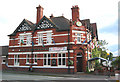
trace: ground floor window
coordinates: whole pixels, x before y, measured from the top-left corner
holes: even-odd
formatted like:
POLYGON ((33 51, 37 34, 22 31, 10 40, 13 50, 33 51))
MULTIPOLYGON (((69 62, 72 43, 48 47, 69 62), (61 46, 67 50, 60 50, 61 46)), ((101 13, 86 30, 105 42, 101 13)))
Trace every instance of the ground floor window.
POLYGON ((58 65, 66 65, 66 57, 65 59, 66 55, 65 53, 59 53, 58 56, 58 65))
POLYGON ((51 60, 50 57, 51 59, 51 54, 44 54, 44 65, 51 65, 51 60))
POLYGON ((37 55, 35 53, 34 58, 34 63, 37 63, 37 55))
POLYGON ((14 65, 19 65, 19 55, 14 55, 14 65))

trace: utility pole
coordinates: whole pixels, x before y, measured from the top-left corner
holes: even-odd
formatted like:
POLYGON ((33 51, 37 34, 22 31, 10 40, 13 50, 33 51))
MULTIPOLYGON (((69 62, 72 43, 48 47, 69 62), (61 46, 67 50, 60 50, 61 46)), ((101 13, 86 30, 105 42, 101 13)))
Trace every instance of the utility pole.
POLYGON ((31 56, 31 62, 30 69, 29 69, 32 73, 33 71, 33 57, 34 53, 33 55, 34 49, 34 42, 33 42, 34 30, 32 33, 32 43, 31 56))
POLYGON ((69 65, 70 61, 70 50, 69 52, 70 48, 70 39, 69 35, 70 33, 70 29, 68 29, 68 74, 70 74, 70 63, 69 65))

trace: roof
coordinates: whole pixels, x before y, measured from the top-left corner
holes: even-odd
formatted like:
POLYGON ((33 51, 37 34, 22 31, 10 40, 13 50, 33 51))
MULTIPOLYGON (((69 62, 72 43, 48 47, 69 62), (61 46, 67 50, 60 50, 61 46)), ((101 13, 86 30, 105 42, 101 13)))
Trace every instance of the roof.
POLYGON ((8 46, 0 46, 0 56, 4 56, 8 55, 8 46))
POLYGON ((66 18, 63 16, 58 16, 60 17, 55 17, 49 18, 53 21, 51 22, 55 22, 54 23, 58 29, 56 30, 63 30, 64 31, 69 29, 70 27, 70 21, 66 18))
MULTIPOLYGON (((29 29, 24 31, 35 31, 35 28, 36 30, 39 25, 40 24, 41 24, 43 20, 47 20, 49 23, 53 25, 53 28, 56 28, 56 31, 68 31, 66 30, 70 29, 70 20, 64 17, 64 16, 55 17, 47 18, 46 16, 42 16, 44 17, 37 23, 39 24, 35 24, 30 21, 26 19, 24 19, 12 34, 8 35, 9 36, 15 36, 18 31, 21 30, 22 32, 21 28, 23 27, 21 27, 25 22, 27 24, 29 28, 27 28, 29 29)), ((97 28, 96 23, 90 23, 90 19, 86 19, 82 20, 79 21, 81 21, 83 26, 84 26, 92 32, 92 38, 96 37, 98 41, 98 39, 97 28)))
POLYGON ((85 20, 81 20, 83 26, 84 26, 89 30, 92 32, 92 38, 96 37, 98 41, 98 38, 97 27, 96 23, 90 23, 90 19, 83 19, 85 20))

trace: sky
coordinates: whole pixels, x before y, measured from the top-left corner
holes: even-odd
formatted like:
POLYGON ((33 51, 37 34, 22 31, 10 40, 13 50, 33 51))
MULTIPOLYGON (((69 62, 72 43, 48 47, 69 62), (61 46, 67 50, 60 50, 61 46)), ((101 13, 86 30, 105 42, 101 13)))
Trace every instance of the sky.
POLYGON ((80 10, 80 18, 81 20, 86 19, 90 19, 90 22, 93 23, 97 22, 98 36, 99 40, 106 40, 107 43, 108 41, 108 45, 106 46, 114 55, 114 56, 118 55, 118 51, 120 52, 120 47, 118 50, 118 11, 120 12, 120 9, 118 10, 118 4, 119 0, 1 0, 0 3, 0 41, 0 46, 10 45, 9 44, 9 38, 7 35, 11 34, 18 26, 22 21, 24 18, 29 20, 34 23, 36 22, 36 8, 39 4, 40 5, 44 8, 43 14, 48 17, 49 17, 52 13, 55 17, 64 15, 67 19, 71 19, 72 17, 71 10, 72 6, 77 5, 79 6, 80 10))

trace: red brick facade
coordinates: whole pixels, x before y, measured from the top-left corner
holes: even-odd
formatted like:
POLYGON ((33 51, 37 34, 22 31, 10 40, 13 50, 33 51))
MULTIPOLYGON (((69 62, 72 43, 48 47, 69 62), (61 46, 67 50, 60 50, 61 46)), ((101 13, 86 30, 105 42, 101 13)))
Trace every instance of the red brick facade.
MULTIPOLYGON (((79 17, 79 7, 77 6, 73 6, 72 9, 72 20, 69 20, 62 16, 60 17, 56 17, 48 18, 45 16, 43 16, 43 9, 40 5, 38 8, 37 6, 37 20, 36 24, 33 24, 29 21, 25 19, 24 19, 15 31, 10 35, 9 34, 10 39, 9 42, 8 65, 9 69, 20 70, 29 70, 29 69, 31 65, 34 71, 45 72, 64 73, 68 73, 68 70, 73 73, 74 71, 74 73, 82 71, 85 72, 86 70, 87 64, 87 60, 89 57, 90 59, 91 51, 91 44, 87 44, 88 41, 92 40, 91 43, 92 43, 94 38, 91 32, 88 33, 89 29, 90 30, 87 26, 87 23, 91 23, 86 20, 80 20, 79 17), (68 58, 70 58, 71 62, 70 69, 69 68, 68 62, 68 58), (76 62, 82 62, 81 64, 82 68, 78 68, 78 63, 76 62), (69 57, 68 56, 68 48, 70 53, 69 57), (78 58, 81 58, 81 60, 78 60, 78 58), (65 27, 67 27, 66 25, 68 24, 68 28, 65 27), (64 26, 62 27, 60 29, 60 26, 64 26), (79 71, 77 70, 82 69, 79 71), (67 22, 66 23, 66 24, 63 23, 67 22), (89 35, 89 36, 86 35, 90 34, 89 35), (26 29, 27 26, 27 31, 26 29), (26 24, 26 28, 25 26, 26 24), (68 33, 69 31, 69 35, 68 33), (23 40, 23 44, 22 42, 23 40), (43 46, 44 44, 44 48, 43 46), (32 51, 33 49, 33 53, 32 51), (87 57, 88 54, 88 58, 87 57)), ((96 27, 95 25, 94 27, 90 27, 92 28, 96 27)))

